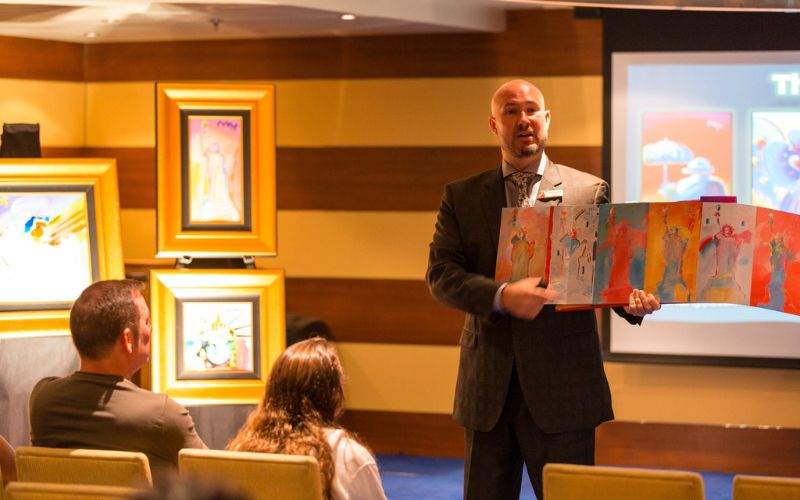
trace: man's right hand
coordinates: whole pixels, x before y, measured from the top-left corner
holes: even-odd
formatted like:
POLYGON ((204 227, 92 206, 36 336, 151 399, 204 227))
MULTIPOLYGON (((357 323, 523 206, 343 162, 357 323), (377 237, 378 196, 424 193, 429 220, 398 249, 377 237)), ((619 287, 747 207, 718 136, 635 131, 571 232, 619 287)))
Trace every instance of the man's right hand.
POLYGON ((504 310, 510 314, 518 318, 531 320, 537 316, 546 302, 557 298, 558 294, 550 289, 539 286, 542 278, 534 277, 529 277, 513 282, 507 284, 501 294, 501 300, 504 310))

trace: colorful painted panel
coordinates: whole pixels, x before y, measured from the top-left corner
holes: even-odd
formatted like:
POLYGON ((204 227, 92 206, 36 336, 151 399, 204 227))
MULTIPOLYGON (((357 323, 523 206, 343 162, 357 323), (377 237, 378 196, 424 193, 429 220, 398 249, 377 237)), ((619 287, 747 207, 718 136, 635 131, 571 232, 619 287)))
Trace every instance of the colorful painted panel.
POLYGON ((90 216, 87 207, 87 196, 85 192, 18 190, 11 191, 0 187, 0 284, 0 301, 3 309, 17 309, 26 305, 54 303, 70 303, 76 299, 82 290, 94 281, 92 244, 89 230, 90 216))
POLYGON ((252 375, 257 364, 255 357, 258 350, 254 343, 257 300, 207 301, 179 300, 177 305, 179 309, 178 337, 182 352, 178 365, 178 379, 188 379, 211 375, 215 378, 222 374, 245 376, 252 375))
POLYGON ((188 116, 187 121, 189 140, 189 187, 190 191, 189 216, 189 224, 208 223, 243 224, 245 215, 244 196, 244 118, 240 115, 212 115, 199 114, 188 116))
POLYGON ((546 277, 551 206, 535 206, 528 208, 509 208, 503 209, 499 239, 499 244, 496 268, 496 280, 501 281, 514 281, 527 277, 546 277))
POLYGON ((599 207, 594 205, 587 206, 560 206, 555 208, 553 214, 553 226, 551 236, 551 253, 549 272, 549 286, 560 295, 555 302, 561 304, 591 304, 593 296, 594 262, 594 249, 597 238, 599 207))
POLYGON ((700 221, 702 204, 698 201, 671 203, 650 203, 647 252, 644 289, 656 295, 662 303, 675 303, 692 302, 696 295, 695 291, 698 250, 700 235, 700 221))
POLYGON ((674 201, 697 200, 702 196, 722 196, 732 194, 732 114, 728 112, 644 112, 642 118, 641 201, 674 201))
POLYGON ((741 304, 750 304, 750 290, 753 261, 756 214, 756 207, 729 203, 703 203, 697 277, 697 302, 719 302, 741 304))
POLYGON ((607 204, 600 205, 599 225, 596 254, 596 265, 593 302, 597 304, 627 304, 631 290, 643 288, 647 239, 647 231, 649 204, 645 203, 611 205, 607 204))
POLYGON ((754 251, 750 301, 750 305, 796 314, 800 314, 800 225, 797 215, 759 207, 756 213, 756 243, 754 251))
POLYGON ((752 160, 753 164, 752 201, 754 205, 800 214, 800 112, 753 112, 752 117, 752 160))

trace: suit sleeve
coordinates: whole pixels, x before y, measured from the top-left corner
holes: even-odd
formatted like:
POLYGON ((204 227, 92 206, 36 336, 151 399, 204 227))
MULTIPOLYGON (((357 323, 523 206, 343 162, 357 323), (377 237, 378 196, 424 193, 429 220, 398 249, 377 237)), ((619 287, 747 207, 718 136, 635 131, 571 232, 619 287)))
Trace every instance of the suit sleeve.
MULTIPOLYGON (((603 204, 609 202, 608 195, 608 191, 609 187, 607 181, 602 181, 598 184, 595 196, 595 204, 603 204)), ((643 317, 636 316, 626 313, 623 307, 614 307, 613 309, 616 314, 631 324, 641 325, 643 317)))
POLYGON ((472 314, 491 315, 494 297, 501 284, 493 279, 472 270, 475 264, 470 261, 470 253, 466 247, 464 225, 468 221, 460 220, 455 205, 452 187, 448 185, 445 190, 439 211, 433 240, 430 246, 428 266, 426 277, 427 283, 434 298, 446 305, 472 314))

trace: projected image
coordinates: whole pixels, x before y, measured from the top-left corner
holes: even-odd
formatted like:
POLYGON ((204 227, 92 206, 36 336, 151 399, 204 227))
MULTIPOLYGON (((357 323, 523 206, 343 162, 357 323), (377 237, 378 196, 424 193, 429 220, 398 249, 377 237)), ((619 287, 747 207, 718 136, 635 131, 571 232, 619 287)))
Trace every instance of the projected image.
POLYGON ((641 201, 674 201, 697 200, 702 196, 722 196, 731 194, 732 178, 731 156, 732 152, 731 131, 732 114, 725 112, 643 112, 642 117, 641 185, 641 201))
POLYGON ((91 249, 86 194, 81 192, 4 192, 0 189, 0 284, 0 303, 27 304, 54 302, 73 302, 84 288, 93 282, 91 249))
POLYGON ((764 207, 772 208, 793 213, 800 213, 800 112, 752 112, 752 196, 753 204, 764 207))

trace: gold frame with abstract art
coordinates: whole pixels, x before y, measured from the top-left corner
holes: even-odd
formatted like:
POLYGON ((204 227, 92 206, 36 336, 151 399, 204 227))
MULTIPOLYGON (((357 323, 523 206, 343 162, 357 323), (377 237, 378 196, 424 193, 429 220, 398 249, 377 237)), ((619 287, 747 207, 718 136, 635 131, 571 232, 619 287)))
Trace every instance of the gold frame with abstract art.
POLYGON ((157 133, 157 257, 203 257, 276 256, 275 86, 268 84, 156 83, 157 133))
POLYGON ((119 201, 116 162, 112 159, 1 159, 0 164, 0 282, 4 291, 0 291, 0 335, 69 334, 69 308, 85 287, 98 280, 124 278, 119 216, 119 201))
POLYGON ((164 393, 186 405, 231 404, 257 404, 262 397, 272 364, 285 347, 284 275, 282 270, 168 270, 152 269, 150 275, 152 331, 151 377, 152 391, 164 393))

